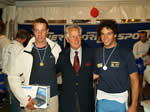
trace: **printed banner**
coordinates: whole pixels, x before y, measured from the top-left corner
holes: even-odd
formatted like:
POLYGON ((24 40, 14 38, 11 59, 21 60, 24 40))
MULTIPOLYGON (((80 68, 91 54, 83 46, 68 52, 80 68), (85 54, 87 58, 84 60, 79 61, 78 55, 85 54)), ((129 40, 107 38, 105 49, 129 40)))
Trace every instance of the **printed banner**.
MULTIPOLYGON (((118 43, 126 47, 128 47, 132 49, 135 42, 137 42, 139 39, 139 32, 142 31, 146 31, 148 35, 148 38, 150 38, 150 23, 127 23, 125 24, 119 24, 119 28, 118 43)), ((97 48, 101 46, 103 44, 97 38, 96 29, 96 25, 79 25, 82 29, 82 44, 88 47, 93 48, 97 48)), ((61 47, 62 48, 64 48, 66 45, 64 38, 64 28, 69 25, 49 25, 49 33, 48 37, 52 40, 58 43, 61 47)), ((31 33, 32 34, 33 34, 32 29, 32 25, 19 24, 18 27, 18 29, 25 29, 31 33)))
POLYGON ((147 33, 148 39, 150 39, 150 23, 130 23, 126 24, 119 24, 119 29, 120 31, 118 40, 120 44, 128 47, 132 49, 135 42, 137 42, 139 39, 139 32, 142 31, 146 31, 147 33))

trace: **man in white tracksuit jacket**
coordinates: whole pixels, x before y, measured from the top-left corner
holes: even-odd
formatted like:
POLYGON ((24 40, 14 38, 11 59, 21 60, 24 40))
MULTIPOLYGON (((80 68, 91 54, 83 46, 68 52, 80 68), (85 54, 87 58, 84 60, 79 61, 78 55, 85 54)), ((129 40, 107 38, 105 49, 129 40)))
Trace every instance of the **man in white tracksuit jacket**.
MULTIPOLYGON (((12 69, 15 62, 16 57, 20 54, 21 50, 25 49, 24 48, 23 44, 25 43, 27 39, 30 35, 29 32, 26 31, 26 30, 22 30, 22 29, 18 31, 14 40, 12 40, 10 44, 6 47, 5 48, 3 51, 3 59, 2 68, 3 66, 2 72, 8 75, 5 76, 7 76, 13 72, 15 70, 13 69, 12 69)), ((10 100, 8 107, 8 112, 19 112, 21 111, 20 104, 14 96, 11 91, 8 84, 7 80, 6 78, 5 86, 6 86, 9 93, 9 102, 10 100)))
POLYGON ((35 36, 29 42, 27 46, 24 50, 22 50, 15 63, 13 67, 14 72, 11 73, 8 77, 9 84, 12 91, 22 106, 27 107, 26 109, 25 107, 25 111, 30 111, 31 110, 34 112, 58 112, 58 105, 57 86, 57 82, 56 75, 55 64, 59 56, 59 52, 61 51, 59 45, 46 38, 49 30, 48 29, 48 24, 45 19, 41 18, 37 18, 33 23, 33 32, 35 36), (37 84, 41 86, 49 86, 51 87, 50 96, 50 107, 46 109, 35 109, 34 104, 36 103, 33 99, 29 101, 29 97, 27 97, 23 91, 22 86, 23 85, 37 85, 37 84))

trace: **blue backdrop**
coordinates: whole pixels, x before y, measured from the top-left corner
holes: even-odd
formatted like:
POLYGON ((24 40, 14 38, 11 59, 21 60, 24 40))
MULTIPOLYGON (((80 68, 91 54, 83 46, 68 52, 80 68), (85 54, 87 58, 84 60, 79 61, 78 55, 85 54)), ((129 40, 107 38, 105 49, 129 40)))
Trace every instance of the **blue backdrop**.
MULTIPOLYGON (((126 24, 119 24, 119 28, 120 32, 118 38, 118 42, 122 45, 126 47, 132 48, 135 42, 139 40, 139 32, 145 30, 143 31, 147 31, 148 37, 149 39, 150 37, 150 23, 128 23, 126 24)), ((83 44, 88 47, 95 48, 99 47, 103 44, 98 40, 97 41, 96 30, 96 25, 80 25, 83 31, 82 34, 82 44, 83 44)), ((64 48, 66 44, 64 38, 64 29, 66 25, 49 25, 49 33, 48 37, 52 40, 58 43, 61 47, 62 48, 64 48)), ((32 29, 32 25, 20 24, 18 24, 18 29, 25 29, 31 33, 32 34, 33 34, 32 29)))

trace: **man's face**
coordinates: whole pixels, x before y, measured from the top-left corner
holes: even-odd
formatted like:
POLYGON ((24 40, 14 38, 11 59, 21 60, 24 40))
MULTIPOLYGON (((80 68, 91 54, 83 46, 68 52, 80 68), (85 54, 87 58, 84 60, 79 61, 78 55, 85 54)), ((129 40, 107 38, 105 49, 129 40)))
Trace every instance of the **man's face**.
POLYGON ((105 26, 101 31, 101 39, 104 44, 105 48, 113 48, 116 44, 116 36, 112 30, 111 29, 107 29, 105 26))
POLYGON ((46 41, 46 38, 49 30, 47 29, 46 24, 42 23, 34 23, 33 32, 35 36, 35 41, 38 43, 42 43, 46 41))
POLYGON ((70 44, 71 48, 74 48, 72 49, 77 50, 81 45, 81 37, 79 29, 75 28, 71 28, 70 30, 69 28, 69 37, 66 38, 67 42, 70 44))
POLYGON ((146 42, 147 38, 145 34, 144 33, 140 33, 140 39, 143 43, 146 42))

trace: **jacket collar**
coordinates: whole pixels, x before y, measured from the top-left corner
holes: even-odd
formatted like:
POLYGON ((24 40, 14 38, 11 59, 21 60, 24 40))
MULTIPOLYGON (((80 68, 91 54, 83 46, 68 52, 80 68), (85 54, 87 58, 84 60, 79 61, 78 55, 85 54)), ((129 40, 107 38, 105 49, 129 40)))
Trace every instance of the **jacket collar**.
MULTIPOLYGON (((26 51, 31 52, 32 48, 33 48, 33 44, 35 41, 35 37, 32 37, 27 45, 24 49, 26 51)), ((55 45, 56 44, 49 39, 47 37, 46 40, 50 46, 51 48, 52 49, 55 45)))

